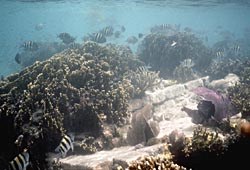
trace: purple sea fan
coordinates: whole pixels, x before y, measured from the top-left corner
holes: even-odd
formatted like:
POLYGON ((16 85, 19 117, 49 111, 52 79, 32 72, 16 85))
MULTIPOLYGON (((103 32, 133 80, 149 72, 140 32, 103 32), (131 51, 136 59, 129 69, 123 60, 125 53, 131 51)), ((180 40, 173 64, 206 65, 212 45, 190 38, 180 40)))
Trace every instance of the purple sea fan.
POLYGON ((209 89, 205 87, 199 87, 192 90, 195 94, 204 98, 203 100, 210 101, 214 104, 215 108, 214 118, 219 121, 220 121, 224 118, 237 114, 236 110, 233 106, 230 100, 227 96, 213 90, 209 89))

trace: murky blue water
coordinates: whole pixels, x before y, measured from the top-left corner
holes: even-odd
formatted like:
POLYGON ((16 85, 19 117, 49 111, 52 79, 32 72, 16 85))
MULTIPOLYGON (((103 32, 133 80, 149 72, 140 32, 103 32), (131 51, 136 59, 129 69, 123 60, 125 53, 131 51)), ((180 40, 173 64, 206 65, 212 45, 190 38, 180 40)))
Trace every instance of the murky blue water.
MULTIPOLYGON (((111 39, 110 43, 127 44, 125 40, 127 37, 141 33, 146 34, 150 32, 150 28, 157 24, 180 24, 181 28, 190 27, 200 37, 207 37, 205 44, 210 46, 214 43, 224 38, 229 35, 233 38, 238 39, 243 38, 250 35, 250 4, 246 1, 232 0, 228 1, 224 0, 215 1, 173 1, 165 1, 161 0, 157 1, 129 0, 102 0, 48 1, 32 2, 31 0, 23 1, 1 0, 0 5, 0 74, 5 76, 20 71, 21 67, 15 62, 14 58, 16 54, 20 49, 20 45, 25 41, 31 40, 34 41, 59 41, 57 35, 62 32, 67 32, 77 38, 77 42, 82 42, 82 37, 88 34, 99 30, 106 26, 111 25, 115 27, 123 25, 126 29, 123 35, 118 39, 111 39)), ((133 49, 136 50, 136 46, 132 46, 133 49)))

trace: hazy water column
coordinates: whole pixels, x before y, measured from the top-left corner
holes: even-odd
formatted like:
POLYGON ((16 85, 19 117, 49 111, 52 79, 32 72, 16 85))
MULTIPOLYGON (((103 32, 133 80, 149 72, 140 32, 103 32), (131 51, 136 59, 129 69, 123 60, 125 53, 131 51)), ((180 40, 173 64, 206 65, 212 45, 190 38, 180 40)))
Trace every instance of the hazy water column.
POLYGON ((150 27, 156 24, 168 23, 171 24, 181 24, 181 28, 188 26, 195 30, 199 34, 207 35, 210 44, 220 40, 220 36, 215 31, 216 26, 220 26, 225 30, 231 31, 237 36, 241 36, 244 28, 250 27, 249 19, 250 11, 248 6, 242 6, 231 4, 223 4, 215 6, 188 6, 185 4, 162 4, 161 0, 156 5, 152 4, 138 3, 132 0, 123 2, 121 1, 100 1, 96 0, 82 1, 67 1, 28 3, 4 0, 0 2, 0 21, 1 25, 0 30, 0 74, 7 75, 21 69, 14 61, 14 57, 23 41, 29 40, 40 41, 60 41, 55 37, 61 32, 68 32, 77 38, 78 43, 82 41, 82 37, 88 33, 95 32, 108 25, 123 25, 127 28, 122 38, 114 42, 125 44, 125 39, 129 36, 136 35, 139 33, 149 33, 150 27), (44 28, 38 32, 34 28, 39 23, 44 23, 44 28))

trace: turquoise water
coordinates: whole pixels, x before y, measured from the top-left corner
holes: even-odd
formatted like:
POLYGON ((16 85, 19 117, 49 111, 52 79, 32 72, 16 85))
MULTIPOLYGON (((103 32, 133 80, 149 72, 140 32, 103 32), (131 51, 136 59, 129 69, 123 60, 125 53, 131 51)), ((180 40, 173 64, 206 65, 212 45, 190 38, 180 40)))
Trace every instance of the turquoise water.
MULTIPOLYGON (((218 41, 223 39, 228 34, 235 39, 245 38, 250 35, 250 6, 247 2, 235 0, 236 1, 175 1, 163 1, 115 0, 105 0, 52 1, 28 2, 30 1, 12 1, 2 0, 0 3, 0 75, 6 76, 12 73, 18 72, 22 69, 14 60, 16 53, 20 50, 20 46, 23 42, 28 40, 50 42, 59 41, 57 35, 62 32, 67 32, 76 37, 77 42, 82 42, 82 36, 95 32, 109 25, 111 25, 116 28, 123 25, 126 29, 121 38, 117 39, 111 39, 110 43, 123 44, 129 45, 126 42, 127 37, 141 33, 145 34, 150 33, 150 28, 157 24, 180 24, 181 31, 186 27, 190 27, 196 35, 202 38, 206 37, 207 41, 203 41, 206 45, 211 46, 218 41), (39 25, 40 29, 36 29, 39 25)), ((136 51, 137 45, 130 45, 132 49, 136 51)))

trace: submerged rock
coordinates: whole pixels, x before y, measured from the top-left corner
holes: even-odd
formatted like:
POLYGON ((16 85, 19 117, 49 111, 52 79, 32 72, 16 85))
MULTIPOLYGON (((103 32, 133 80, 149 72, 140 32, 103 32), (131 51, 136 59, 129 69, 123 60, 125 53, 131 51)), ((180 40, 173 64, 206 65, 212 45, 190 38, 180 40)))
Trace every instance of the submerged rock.
POLYGON ((209 87, 213 89, 219 90, 225 92, 226 92, 228 88, 233 86, 237 83, 239 82, 239 77, 236 75, 231 73, 227 75, 227 77, 226 75, 224 79, 214 80, 213 81, 209 83, 209 87))
POLYGON ((143 108, 138 110, 132 114, 132 117, 131 128, 128 130, 127 137, 128 144, 133 145, 135 145, 142 142, 146 144, 150 139, 156 137, 159 133, 159 127, 158 122, 156 122, 152 120, 150 120, 152 117, 152 105, 148 104, 143 107, 143 108))
POLYGON ((139 148, 134 146, 128 146, 112 149, 114 150, 106 151, 101 151, 97 153, 90 155, 85 155, 79 156, 81 155, 76 155, 70 156, 60 160, 63 168, 69 170, 84 169, 95 170, 99 169, 106 170, 111 170, 113 166, 117 166, 117 164, 123 167, 123 168, 127 168, 132 161, 144 156, 155 155, 161 153, 161 148, 163 148, 163 144, 159 144, 157 145, 139 148))

